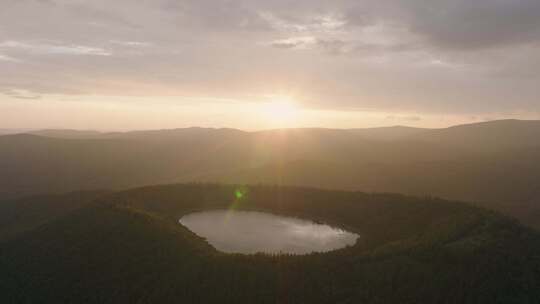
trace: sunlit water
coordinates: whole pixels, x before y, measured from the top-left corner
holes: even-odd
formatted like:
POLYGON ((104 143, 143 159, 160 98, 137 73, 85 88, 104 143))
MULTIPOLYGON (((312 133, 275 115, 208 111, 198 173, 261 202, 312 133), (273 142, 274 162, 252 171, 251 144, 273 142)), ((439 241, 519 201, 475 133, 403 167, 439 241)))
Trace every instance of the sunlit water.
POLYGON ((198 235, 204 238, 219 251, 230 253, 238 253, 249 254, 261 252, 275 254, 283 253, 296 254, 306 254, 314 252, 327 252, 355 244, 359 235, 326 225, 313 223, 309 221, 259 212, 237 211, 224 211, 219 210, 194 213, 182 217, 179 222, 198 235))

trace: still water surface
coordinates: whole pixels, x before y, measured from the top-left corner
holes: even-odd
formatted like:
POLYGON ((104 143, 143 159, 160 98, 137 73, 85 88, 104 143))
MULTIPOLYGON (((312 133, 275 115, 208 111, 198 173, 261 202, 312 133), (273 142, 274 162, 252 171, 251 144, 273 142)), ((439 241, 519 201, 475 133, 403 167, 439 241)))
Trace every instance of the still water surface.
POLYGON ((262 212, 214 210, 189 214, 181 218, 179 222, 198 235, 207 239, 210 244, 220 251, 228 253, 237 253, 250 254, 262 252, 274 254, 282 253, 297 254, 306 254, 314 252, 327 252, 355 244, 359 235, 326 225, 300 219, 280 216, 262 212))

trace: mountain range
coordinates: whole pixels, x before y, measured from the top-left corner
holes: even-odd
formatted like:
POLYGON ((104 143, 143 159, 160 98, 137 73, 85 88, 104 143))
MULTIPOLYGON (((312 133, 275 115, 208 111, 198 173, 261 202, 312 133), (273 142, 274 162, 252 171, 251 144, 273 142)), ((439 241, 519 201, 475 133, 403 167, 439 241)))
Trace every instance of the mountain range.
POLYGON ((371 192, 388 192, 468 201, 483 207, 494 209, 515 217, 532 226, 540 228, 540 121, 505 120, 457 126, 441 129, 426 129, 402 127, 363 129, 289 129, 248 132, 232 129, 187 128, 182 129, 104 133, 91 131, 63 130, 45 130, 0 136, 0 200, 9 200, 42 193, 60 193, 78 190, 110 189, 117 190, 148 185, 187 182, 212 182, 242 184, 264 184, 302 186, 371 192))

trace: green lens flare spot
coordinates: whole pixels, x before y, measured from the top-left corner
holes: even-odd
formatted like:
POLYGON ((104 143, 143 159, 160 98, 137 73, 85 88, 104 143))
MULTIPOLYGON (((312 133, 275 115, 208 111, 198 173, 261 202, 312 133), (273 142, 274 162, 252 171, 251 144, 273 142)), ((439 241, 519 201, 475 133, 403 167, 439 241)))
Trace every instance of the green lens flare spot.
POLYGON ((242 199, 244 195, 244 193, 240 190, 236 190, 235 193, 235 197, 238 199, 242 199))
POLYGON ((234 195, 237 200, 240 200, 246 197, 247 193, 247 189, 241 188, 235 190, 234 195))

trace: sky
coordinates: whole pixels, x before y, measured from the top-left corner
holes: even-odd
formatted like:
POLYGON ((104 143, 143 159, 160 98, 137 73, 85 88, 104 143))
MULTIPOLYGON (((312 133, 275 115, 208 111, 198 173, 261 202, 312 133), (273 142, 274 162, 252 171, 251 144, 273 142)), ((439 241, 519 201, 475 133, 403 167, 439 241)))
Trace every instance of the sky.
POLYGON ((438 127, 505 118, 540 119, 540 1, 536 0, 290 0, 114 0, 0 0, 0 128, 59 128, 109 130, 155 129, 195 126, 210 127, 229 127, 250 130, 289 127, 353 128, 404 125, 420 127, 438 127))

